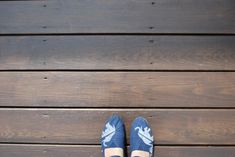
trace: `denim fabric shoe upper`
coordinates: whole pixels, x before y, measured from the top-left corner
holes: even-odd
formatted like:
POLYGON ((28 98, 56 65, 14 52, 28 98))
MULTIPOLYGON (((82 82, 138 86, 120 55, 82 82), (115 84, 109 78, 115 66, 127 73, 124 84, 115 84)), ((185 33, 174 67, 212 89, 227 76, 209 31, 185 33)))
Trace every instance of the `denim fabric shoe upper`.
POLYGON ((141 117, 137 117, 133 122, 131 127, 130 138, 130 151, 138 150, 145 151, 150 153, 150 156, 152 156, 153 152, 153 148, 154 140, 153 135, 148 123, 148 121, 141 117))
POLYGON ((107 120, 103 129, 101 139, 102 151, 104 155, 104 150, 107 148, 122 148, 124 151, 125 141, 125 135, 124 124, 122 120, 119 116, 115 115, 113 115, 107 120))

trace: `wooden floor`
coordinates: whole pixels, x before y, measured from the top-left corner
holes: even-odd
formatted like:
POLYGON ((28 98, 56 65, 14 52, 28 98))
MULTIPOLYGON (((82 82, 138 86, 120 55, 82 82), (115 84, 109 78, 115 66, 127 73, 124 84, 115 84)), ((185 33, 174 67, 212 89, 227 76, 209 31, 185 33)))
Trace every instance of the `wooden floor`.
POLYGON ((101 130, 107 117, 115 113, 121 115, 126 123, 127 140, 129 144, 129 130, 131 122, 137 116, 143 116, 150 122, 155 138, 155 157, 235 157, 235 8, 235 1, 231 0, 98 0, 62 0, 12 1, 0 1, 0 157, 101 157, 99 142, 101 130))

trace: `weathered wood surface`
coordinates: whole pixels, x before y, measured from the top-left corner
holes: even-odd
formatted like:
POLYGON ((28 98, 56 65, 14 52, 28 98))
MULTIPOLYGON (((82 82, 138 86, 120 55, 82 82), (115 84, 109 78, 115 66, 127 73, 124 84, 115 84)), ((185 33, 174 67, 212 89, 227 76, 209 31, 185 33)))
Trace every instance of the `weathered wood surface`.
POLYGON ((223 107, 235 107, 235 73, 231 72, 0 72, 0 106, 14 106, 43 107, 47 106, 52 107, 223 107))
POLYGON ((81 1, 73 0, 56 0, 52 1, 0 1, 0 34, 15 34, 28 33, 32 34, 37 33, 207 33, 231 33, 235 34, 235 4, 234 0, 160 0, 156 1, 148 0, 127 0, 123 1, 117 0, 79 0, 81 1))
POLYGON ((160 0, 156 1, 148 0, 71 0, 31 1, 0 1, 0 131, 0 157, 101 157, 99 143, 101 130, 107 117, 115 113, 121 115, 125 121, 128 141, 130 125, 133 119, 140 115, 147 118, 153 130, 155 138, 155 157, 234 157, 235 151, 235 38, 235 0, 160 0))
MULTIPOLYGON (((102 154, 100 152, 100 148, 99 146, 95 146, 73 145, 36 145, 20 144, 22 145, 16 144, 0 144, 0 153, 1 157, 76 157, 80 156, 87 157, 102 157, 102 154)), ((156 146, 154 150, 155 150, 155 153, 154 153, 156 157, 233 157, 235 153, 235 148, 233 147, 190 147, 184 146, 180 147, 166 146, 156 146)))
POLYGON ((65 69, 100 70, 118 70, 122 69, 129 70, 235 70, 235 36, 5 36, 0 38, 0 70, 22 70, 29 69, 33 70, 38 69, 48 70, 53 69, 65 69))
POLYGON ((208 144, 217 145, 221 144, 226 145, 235 145, 235 109, 229 109, 212 110, 200 109, 196 110, 190 109, 129 109, 53 109, 6 109, 0 109, 0 125, 1 123, 0 132, 0 142, 7 142, 32 143, 62 143, 85 144, 99 144, 101 130, 104 125, 104 123, 109 116, 113 114, 118 114, 122 116, 126 125, 127 137, 129 138, 130 123, 138 116, 142 116, 148 119, 152 129, 157 144, 161 145, 162 144, 208 144))

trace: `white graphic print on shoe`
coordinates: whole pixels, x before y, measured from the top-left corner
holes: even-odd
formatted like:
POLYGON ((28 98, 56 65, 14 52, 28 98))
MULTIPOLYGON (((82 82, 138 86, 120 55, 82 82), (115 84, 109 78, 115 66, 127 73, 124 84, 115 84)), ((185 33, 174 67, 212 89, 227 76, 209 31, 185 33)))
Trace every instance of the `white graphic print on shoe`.
POLYGON ((109 142, 110 142, 110 141, 115 133, 116 131, 116 130, 115 126, 111 126, 110 123, 108 123, 106 124, 106 128, 102 133, 102 138, 104 138, 104 140, 102 142, 105 147, 107 147, 106 143, 109 142))
POLYGON ((135 130, 138 130, 138 135, 146 145, 150 146, 150 152, 152 155, 153 149, 153 143, 152 145, 153 140, 153 136, 150 135, 150 133, 151 129, 147 127, 146 126, 143 130, 142 126, 140 127, 136 127, 135 130))

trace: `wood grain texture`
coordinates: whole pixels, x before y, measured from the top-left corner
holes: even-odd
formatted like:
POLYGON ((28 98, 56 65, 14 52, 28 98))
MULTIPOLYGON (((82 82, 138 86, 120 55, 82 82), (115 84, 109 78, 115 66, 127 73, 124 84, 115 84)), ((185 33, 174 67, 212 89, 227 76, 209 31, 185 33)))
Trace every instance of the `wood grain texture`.
MULTIPOLYGON (((87 157, 102 157, 99 146, 95 146, 73 145, 40 145, 16 144, 12 144, 8 145, 4 144, 0 144, 0 153, 1 157, 76 157, 80 156, 87 157)), ((154 148, 155 152, 155 156, 158 157, 211 157, 234 157, 235 152, 235 148, 233 147, 182 147, 158 146, 154 148)))
POLYGON ((0 72, 0 106, 7 106, 50 107, 133 107, 223 107, 234 107, 235 95, 235 73, 231 72, 0 72))
POLYGON ((235 36, 7 36, 0 38, 0 70, 19 70, 32 69, 30 70, 41 69, 45 70, 52 69, 65 69, 94 70, 117 70, 121 69, 130 70, 235 70, 235 36))
POLYGON ((235 33, 235 2, 232 0, 162 0, 155 1, 149 0, 142 1, 138 0, 128 0, 124 1, 116 0, 95 0, 97 1, 89 0, 72 0, 68 1, 64 0, 56 0, 52 1, 0 1, 0 33, 3 34, 40 33, 227 33, 235 33))
POLYGON ((122 116, 126 125, 127 137, 129 140, 130 123, 138 116, 142 116, 148 119, 154 134, 155 139, 155 143, 160 144, 207 144, 213 144, 235 145, 235 109, 208 110, 202 109, 198 110, 188 109, 181 110, 181 109, 115 109, 8 109, 4 109, 0 109, 0 141, 3 142, 38 143, 62 143, 85 144, 99 144, 101 130, 107 118, 113 114, 118 114, 122 116))

